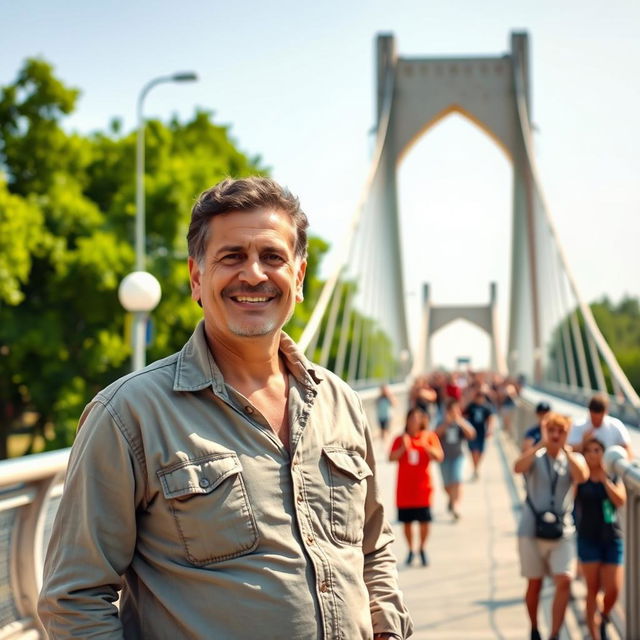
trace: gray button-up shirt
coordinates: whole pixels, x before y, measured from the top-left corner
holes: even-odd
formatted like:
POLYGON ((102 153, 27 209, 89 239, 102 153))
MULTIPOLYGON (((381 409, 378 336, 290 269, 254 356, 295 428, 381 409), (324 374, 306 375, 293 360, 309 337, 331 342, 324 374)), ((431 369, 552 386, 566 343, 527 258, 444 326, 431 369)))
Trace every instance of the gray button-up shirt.
POLYGON ((71 455, 64 490, 46 558, 39 613, 50 638, 210 639, 283 638, 298 640, 370 639, 374 632, 392 632, 404 639, 411 634, 412 625, 398 588, 395 561, 390 549, 392 535, 377 494, 370 432, 358 396, 331 372, 312 366, 284 333, 279 347, 289 369, 290 452, 282 445, 256 407, 225 383, 206 343, 202 322, 182 351, 121 379, 97 395, 84 411, 71 455), (122 586, 119 609, 114 606, 122 586))

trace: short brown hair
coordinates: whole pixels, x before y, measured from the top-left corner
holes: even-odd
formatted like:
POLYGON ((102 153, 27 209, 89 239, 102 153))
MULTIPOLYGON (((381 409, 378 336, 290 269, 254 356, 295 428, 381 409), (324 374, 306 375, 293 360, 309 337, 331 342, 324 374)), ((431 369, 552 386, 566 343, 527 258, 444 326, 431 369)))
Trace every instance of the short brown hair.
POLYGON ((595 413, 602 413, 607 411, 609 404, 609 399, 603 394, 595 394, 590 400, 588 406, 589 411, 593 411, 595 413))
POLYGON ((253 176, 248 178, 238 179, 228 178, 201 193, 192 209, 191 219, 187 236, 189 256, 200 264, 204 258, 208 240, 209 222, 216 215, 234 212, 249 211, 263 207, 270 207, 289 215, 296 228, 295 256, 305 259, 307 254, 307 238, 308 218, 300 207, 299 200, 287 189, 268 177, 253 176))

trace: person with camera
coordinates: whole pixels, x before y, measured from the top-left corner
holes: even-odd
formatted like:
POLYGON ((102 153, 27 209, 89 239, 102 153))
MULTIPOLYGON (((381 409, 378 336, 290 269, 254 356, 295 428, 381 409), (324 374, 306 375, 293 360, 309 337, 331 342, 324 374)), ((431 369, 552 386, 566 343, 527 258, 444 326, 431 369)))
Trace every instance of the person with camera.
POLYGON ((586 481, 589 476, 589 470, 582 455, 573 451, 566 443, 571 421, 568 417, 550 411, 541 424, 542 438, 540 442, 523 453, 514 464, 514 473, 522 473, 525 478, 527 495, 517 533, 522 576, 528 580, 525 601, 531 624, 531 640, 540 640, 537 614, 543 578, 547 574, 552 576, 556 586, 552 608, 552 626, 549 640, 557 640, 563 621, 570 594, 570 585, 575 559, 575 546, 572 538, 575 530, 572 513, 575 486, 586 481))

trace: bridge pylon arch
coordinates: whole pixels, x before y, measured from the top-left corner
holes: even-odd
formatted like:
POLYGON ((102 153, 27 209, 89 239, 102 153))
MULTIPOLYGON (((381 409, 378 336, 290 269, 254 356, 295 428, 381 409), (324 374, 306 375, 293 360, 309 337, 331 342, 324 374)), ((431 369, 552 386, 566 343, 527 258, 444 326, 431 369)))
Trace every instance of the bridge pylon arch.
POLYGON ((427 282, 423 284, 422 321, 420 336, 420 343, 412 374, 416 376, 431 371, 433 367, 431 340, 434 335, 449 324, 460 319, 465 320, 487 333, 491 341, 490 354, 490 369, 503 374, 507 373, 506 361, 502 349, 498 321, 497 298, 497 284, 493 281, 490 285, 490 300, 488 305, 434 305, 431 299, 430 286, 427 282))
MULTIPOLYGON (((511 286, 509 325, 508 368, 513 373, 525 373, 538 383, 543 377, 542 359, 543 351, 540 323, 536 236, 534 230, 534 179, 523 133, 522 110, 518 108, 518 100, 526 103, 525 118, 529 118, 530 95, 528 37, 526 33, 511 33, 511 52, 498 56, 451 57, 399 57, 393 34, 378 34, 376 44, 377 72, 377 128, 381 154, 380 164, 382 168, 375 177, 380 180, 391 231, 399 243, 397 180, 396 171, 399 163, 416 141, 437 123, 451 113, 457 112, 475 124, 490 137, 507 156, 513 167, 511 286)), ((402 273, 397 273, 398 281, 402 282, 402 273)), ((527 120, 525 130, 532 128, 527 120)))

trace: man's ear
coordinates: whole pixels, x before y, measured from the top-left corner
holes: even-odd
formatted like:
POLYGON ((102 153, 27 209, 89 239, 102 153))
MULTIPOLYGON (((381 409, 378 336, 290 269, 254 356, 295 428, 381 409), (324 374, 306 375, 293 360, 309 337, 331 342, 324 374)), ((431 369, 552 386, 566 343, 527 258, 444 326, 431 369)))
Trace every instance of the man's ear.
POLYGON ((296 276, 296 302, 300 303, 304 300, 303 291, 303 286, 304 278, 306 273, 307 261, 301 259, 296 276))
POLYGON ((202 308, 201 299, 201 274, 199 266, 195 259, 189 256, 188 262, 189 275, 192 299, 198 303, 202 308))

